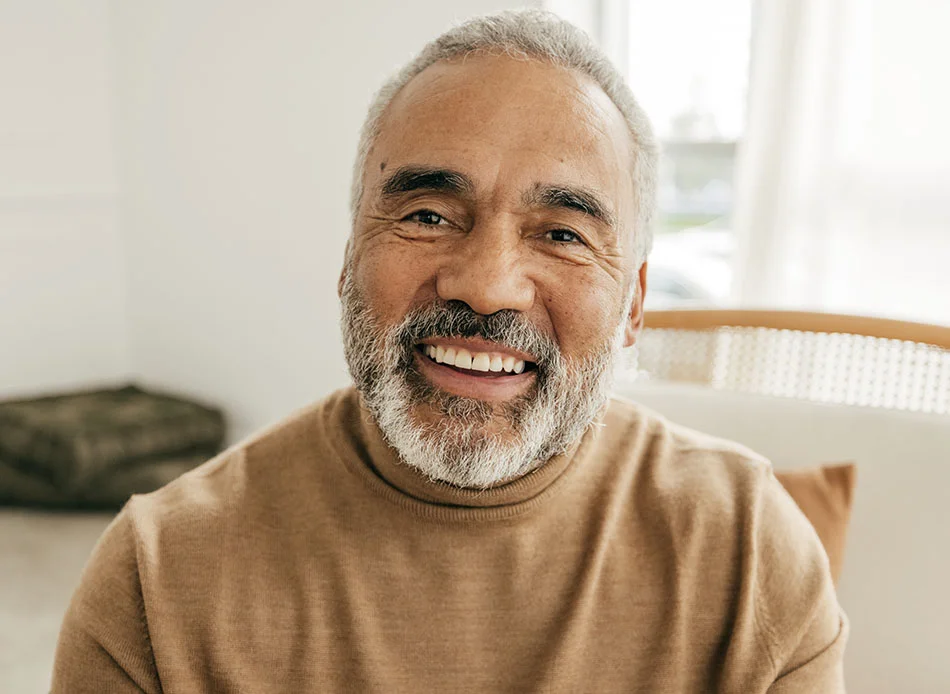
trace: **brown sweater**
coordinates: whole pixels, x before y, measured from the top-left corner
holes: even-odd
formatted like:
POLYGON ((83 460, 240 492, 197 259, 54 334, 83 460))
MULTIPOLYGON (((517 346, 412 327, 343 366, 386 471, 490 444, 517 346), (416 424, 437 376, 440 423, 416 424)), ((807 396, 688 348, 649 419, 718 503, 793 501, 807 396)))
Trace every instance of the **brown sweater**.
POLYGON ((351 390, 345 389, 155 492, 133 498, 105 532, 87 565, 62 627, 53 677, 53 693, 150 692, 193 694, 208 692, 630 692, 843 693, 841 662, 848 629, 833 589, 825 555, 812 528, 775 479, 767 462, 741 447, 675 425, 641 406, 615 399, 574 449, 521 479, 481 493, 430 482, 399 462, 351 390))

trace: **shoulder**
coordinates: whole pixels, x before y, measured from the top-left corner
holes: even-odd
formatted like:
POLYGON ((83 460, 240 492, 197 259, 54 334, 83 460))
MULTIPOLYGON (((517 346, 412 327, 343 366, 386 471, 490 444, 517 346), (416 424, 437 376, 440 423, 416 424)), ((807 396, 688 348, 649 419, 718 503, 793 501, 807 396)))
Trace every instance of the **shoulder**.
POLYGON ((214 458, 152 493, 132 496, 125 509, 132 532, 150 557, 159 554, 173 542, 192 548, 203 542, 214 542, 216 533, 239 531, 252 518, 266 516, 267 510, 300 494, 301 483, 332 456, 333 438, 339 427, 332 424, 357 406, 353 389, 344 389, 302 409, 231 447, 214 458))
POLYGON ((706 510, 720 518, 732 518, 749 508, 772 476, 770 462, 763 456, 739 443, 698 431, 672 422, 660 413, 632 401, 614 397, 604 415, 601 436, 605 449, 635 470, 633 482, 647 486, 660 502, 677 503, 688 499, 692 514, 706 510))
POLYGON ((695 587, 727 593, 741 584, 743 568, 748 566, 748 531, 753 525, 762 496, 775 494, 770 461, 741 444, 699 432, 674 423, 655 411, 631 401, 614 398, 606 411, 598 438, 606 473, 615 493, 625 495, 630 520, 658 555, 675 564, 677 570, 695 576, 706 575, 710 580, 695 587))
POLYGON ((769 460, 745 446, 676 424, 653 410, 627 400, 613 399, 605 416, 603 433, 612 446, 635 463, 632 483, 642 512, 672 545, 678 559, 689 556, 704 585, 731 585, 742 605, 733 627, 734 634, 745 633, 763 644, 777 674, 788 671, 842 637, 842 616, 835 595, 827 557, 812 526, 775 476, 769 460))
POLYGON ((648 407, 625 398, 614 396, 610 401, 603 417, 603 424, 606 429, 622 436, 635 437, 640 440, 681 455, 712 454, 725 458, 746 460, 756 465, 769 464, 765 458, 751 449, 737 442, 698 431, 671 421, 660 413, 648 407))
POLYGON ((142 692, 157 692, 161 687, 155 667, 138 566, 138 554, 128 513, 125 509, 120 512, 102 535, 85 566, 78 586, 73 594, 61 623, 52 673, 51 691, 117 691, 135 680, 142 692))
POLYGON ((704 433, 672 422, 657 412, 628 400, 614 398, 605 416, 602 436, 607 450, 616 451, 634 469, 633 482, 639 487, 646 487, 644 498, 654 498, 657 505, 669 506, 674 511, 707 522, 710 528, 734 536, 737 541, 748 542, 754 538, 772 553, 821 555, 823 551, 811 525, 777 479, 769 459, 739 443, 704 433))

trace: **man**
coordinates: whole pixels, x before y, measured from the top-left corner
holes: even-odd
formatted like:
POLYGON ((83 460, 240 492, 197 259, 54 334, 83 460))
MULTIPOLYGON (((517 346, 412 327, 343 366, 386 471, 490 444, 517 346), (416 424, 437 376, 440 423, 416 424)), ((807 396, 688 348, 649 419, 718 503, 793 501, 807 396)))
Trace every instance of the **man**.
POLYGON ((841 662, 847 630, 817 537, 760 457, 741 447, 674 425, 640 406, 608 398, 613 368, 641 328, 656 174, 656 146, 647 122, 623 81, 580 32, 547 14, 526 11, 473 20, 441 36, 377 95, 362 135, 354 178, 353 228, 340 281, 345 353, 356 387, 332 395, 152 494, 132 498, 100 540, 63 623, 53 681, 54 692, 738 692, 842 692, 841 662))

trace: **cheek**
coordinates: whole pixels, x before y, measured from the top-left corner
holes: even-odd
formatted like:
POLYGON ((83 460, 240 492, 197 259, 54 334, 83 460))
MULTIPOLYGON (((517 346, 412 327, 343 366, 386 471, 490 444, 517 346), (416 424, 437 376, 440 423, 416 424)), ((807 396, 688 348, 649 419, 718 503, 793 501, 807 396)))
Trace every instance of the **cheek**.
POLYGON ((423 257, 407 248, 398 248, 399 244, 387 244, 367 249, 354 261, 354 278, 363 295, 378 317, 387 325, 395 324, 401 320, 413 305, 422 300, 428 285, 434 286, 433 275, 423 257))
POLYGON ((595 282, 563 282, 551 287, 551 291, 545 293, 545 303, 561 347, 566 356, 581 356, 601 348, 604 343, 612 337, 619 324, 619 306, 622 299, 613 288, 599 285, 595 282))

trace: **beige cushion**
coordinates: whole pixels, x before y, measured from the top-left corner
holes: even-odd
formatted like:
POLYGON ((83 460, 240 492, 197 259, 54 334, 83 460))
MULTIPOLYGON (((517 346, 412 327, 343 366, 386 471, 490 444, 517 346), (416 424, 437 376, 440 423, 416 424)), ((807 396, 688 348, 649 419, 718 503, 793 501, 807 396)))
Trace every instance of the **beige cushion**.
POLYGON ((814 527, 828 555, 833 578, 836 585, 841 571, 856 478, 856 466, 852 463, 844 463, 793 470, 776 471, 775 475, 814 527))

